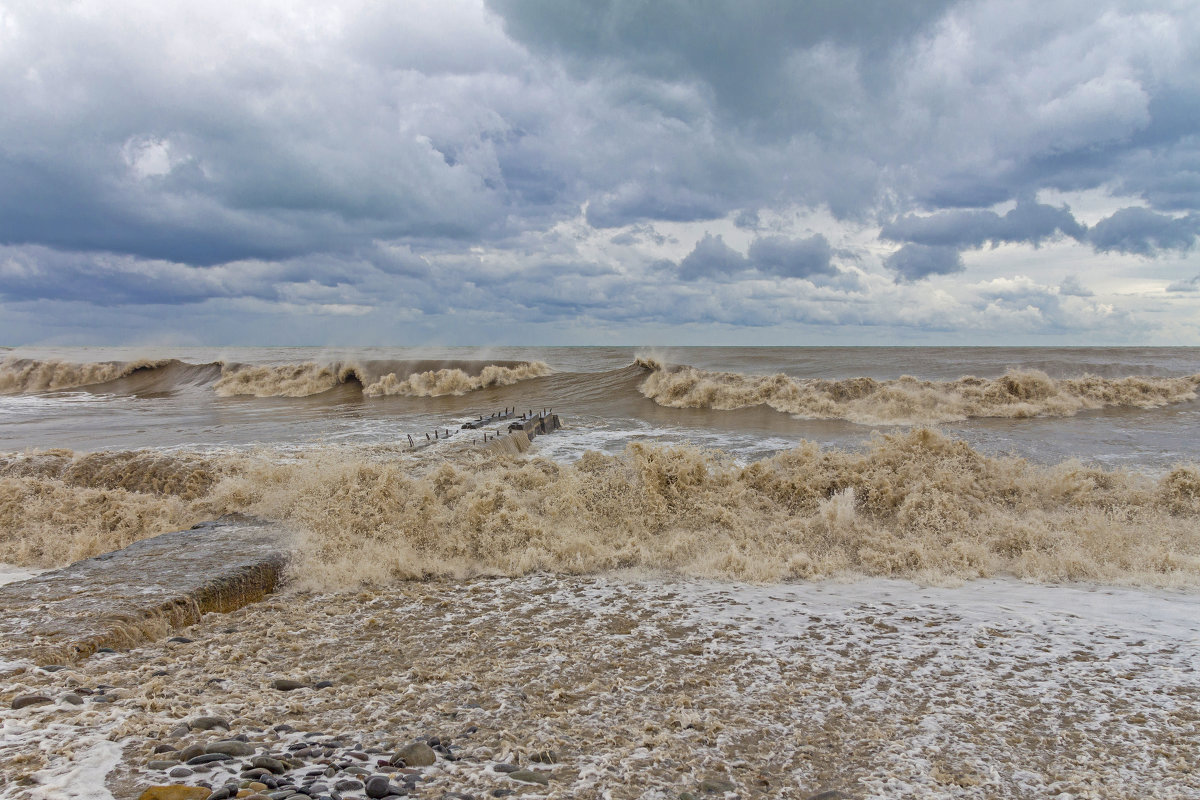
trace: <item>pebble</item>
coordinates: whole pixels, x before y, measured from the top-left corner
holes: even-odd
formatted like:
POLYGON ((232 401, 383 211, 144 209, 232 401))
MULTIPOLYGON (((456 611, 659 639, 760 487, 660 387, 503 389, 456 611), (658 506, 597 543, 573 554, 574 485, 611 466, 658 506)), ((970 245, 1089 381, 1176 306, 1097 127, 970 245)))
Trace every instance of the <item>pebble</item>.
POLYGON ((158 785, 149 787, 140 795, 138 800, 206 800, 211 793, 209 789, 201 787, 158 785))
POLYGON ((77 694, 72 692, 63 695, 60 699, 63 702, 73 705, 82 705, 85 701, 77 694))
POLYGON ((178 762, 170 760, 152 760, 147 763, 147 769, 166 771, 178 766, 178 762))
POLYGON ((193 774, 193 770, 183 766, 176 766, 167 773, 169 777, 177 779, 188 777, 193 774))
POLYGON ((251 760, 252 767, 265 769, 275 774, 283 774, 287 768, 282 762, 274 758, 267 756, 257 756, 251 760))
POLYGON ((391 760, 392 765, 396 765, 402 761, 405 766, 416 767, 433 765, 436 761, 436 754, 430 746, 423 742, 415 742, 400 749, 391 760))
POLYGON ((233 739, 214 742, 209 744, 205 748, 206 754, 224 754, 230 756, 244 757, 254 755, 256 748, 247 743, 233 739))
POLYGON ((186 762, 205 753, 205 745, 200 743, 194 743, 183 748, 179 754, 179 760, 186 762))
POLYGON ((328 680, 322 680, 313 685, 315 689, 331 688, 333 686, 333 682, 328 680))
POLYGON ((726 780, 720 779, 710 779, 700 781, 699 788, 702 792, 717 793, 732 792, 735 788, 734 784, 726 780))
POLYGON ((196 717, 189 721, 189 725, 192 730, 196 730, 205 731, 220 727, 230 731, 230 722, 224 718, 212 716, 201 716, 196 717))
POLYGON ((14 697, 11 703, 11 708, 15 710, 38 705, 53 703, 51 698, 43 695, 31 694, 24 694, 14 697))
POLYGON ((290 691, 307 687, 305 683, 291 679, 283 678, 271 680, 270 687, 280 691, 290 691))
POLYGON ((498 763, 493 765, 494 770, 501 773, 511 773, 519 771, 521 768, 516 765, 508 763, 498 763))
POLYGON ((543 785, 548 785, 549 781, 549 777, 546 773, 525 769, 509 773, 509 777, 516 780, 528 783, 535 783, 543 785))
POLYGON ((233 756, 228 755, 224 753, 205 753, 186 760, 185 763, 189 766, 209 764, 216 762, 224 762, 234 760, 233 756))
POLYGON ((334 784, 334 788, 338 791, 354 791, 361 790, 364 785, 362 782, 354 779, 343 779, 338 781, 334 784))
POLYGON ((368 798, 382 798, 388 795, 390 791, 390 783, 388 777, 384 775, 373 775, 367 779, 364 785, 365 791, 368 798))

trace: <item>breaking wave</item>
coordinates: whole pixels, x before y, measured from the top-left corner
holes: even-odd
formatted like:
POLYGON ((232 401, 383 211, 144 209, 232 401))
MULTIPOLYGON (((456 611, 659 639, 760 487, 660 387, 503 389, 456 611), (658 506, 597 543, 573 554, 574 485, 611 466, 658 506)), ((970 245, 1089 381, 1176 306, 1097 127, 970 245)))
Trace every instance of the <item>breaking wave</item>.
POLYGON ((329 447, 285 460, 261 453, 213 458, 140 452, 82 455, 56 450, 0 458, 0 561, 47 567, 122 546, 133 540, 235 511, 280 521, 301 534, 294 574, 305 585, 329 587, 437 576, 516 575, 537 571, 586 573, 635 568, 727 579, 774 581, 848 575, 894 576, 941 582, 1005 574, 1035 581, 1081 580, 1168 586, 1200 584, 1200 468, 1181 465, 1160 478, 1066 462, 1051 466, 983 455, 962 442, 926 429, 876 436, 862 453, 811 444, 743 466, 719 451, 634 444, 619 456, 590 452, 572 464, 474 450, 439 464, 329 447))
POLYGON ((412 373, 402 379, 392 372, 363 389, 366 396, 389 396, 398 395, 420 397, 436 397, 448 395, 461 395, 478 389, 511 385, 527 379, 546 376, 552 373, 551 368, 541 361, 522 364, 514 367, 488 364, 478 375, 473 376, 458 368, 412 373))
POLYGON ((44 360, 9 357, 0 362, 0 394, 17 394, 70 389, 101 384, 122 378, 144 370, 154 370, 172 364, 171 360, 140 360, 129 362, 74 363, 57 360, 44 360))
POLYGON ((214 385, 214 390, 220 396, 291 397, 305 397, 329 391, 339 385, 353 381, 361 385, 363 381, 357 365, 323 364, 307 362, 298 364, 270 365, 233 365, 224 367, 220 378, 214 385))
POLYGON ((669 368, 649 359, 638 359, 638 365, 650 371, 638 388, 642 395, 665 407, 727 410, 760 405, 800 417, 815 419, 839 419, 861 424, 898 425, 929 425, 981 417, 1025 418, 1051 416, 1071 416, 1084 410, 1112 407, 1151 408, 1196 399, 1200 376, 1107 378, 1089 375, 1076 378, 1052 378, 1043 372, 1031 370, 1011 370, 994 380, 969 376, 953 381, 928 381, 906 376, 891 381, 860 377, 841 380, 799 379, 783 374, 761 376, 703 370, 688 366, 669 368))

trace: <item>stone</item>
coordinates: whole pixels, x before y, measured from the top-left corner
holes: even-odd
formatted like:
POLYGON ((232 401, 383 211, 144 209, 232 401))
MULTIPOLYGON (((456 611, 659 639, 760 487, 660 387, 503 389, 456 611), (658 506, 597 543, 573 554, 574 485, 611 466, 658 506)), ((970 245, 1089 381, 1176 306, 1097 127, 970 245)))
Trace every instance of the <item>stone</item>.
POLYGON ((283 774, 286 770, 286 766, 280 761, 274 758, 267 756, 257 756, 251 760, 252 767, 265 769, 274 774, 283 774))
POLYGON ((203 731, 211 730, 218 727, 226 730, 230 730, 230 725, 229 721, 221 717, 209 716, 201 716, 191 719, 188 723, 191 729, 203 731))
POLYGON ((498 763, 493 765, 494 770, 501 773, 511 773, 519 771, 521 768, 516 765, 508 763, 498 763))
MULTIPOLYGON (((163 742, 161 742, 152 749, 155 754, 172 753, 177 753, 178 748, 170 744, 163 742)), ((170 756, 177 758, 177 754, 176 756, 170 756)))
POLYGON ((184 766, 176 766, 168 772, 168 776, 175 779, 185 778, 191 776, 194 771, 184 766))
POLYGON ((245 742, 240 741, 233 739, 214 742, 209 744, 205 748, 206 754, 224 754, 230 756, 241 757, 245 757, 254 755, 256 748, 245 742))
POLYGON ((401 760, 405 766, 416 767, 430 766, 436 763, 436 753, 429 745, 423 742, 415 742, 400 749, 391 760, 393 765, 397 765, 401 760))
POLYGON ((806 800, 849 800, 849 796, 837 790, 827 790, 811 796, 806 800))
POLYGON ((62 702, 74 705, 81 705, 85 702, 78 694, 72 692, 63 695, 60 699, 62 702))
POLYGON ((239 790, 236 784, 228 784, 217 789, 214 789, 208 800, 230 800, 236 796, 239 790))
POLYGON ((156 785, 148 788, 139 796, 138 800, 206 800, 212 794, 209 789, 201 787, 170 785, 156 785))
POLYGON ((373 775, 367 779, 364 786, 367 797, 376 799, 385 797, 390 791, 389 780, 387 776, 383 775, 373 775))
POLYGON ((509 773, 509 778, 527 783, 535 783, 545 785, 549 785, 549 777, 546 773, 526 769, 522 769, 515 772, 509 773))
POLYGON ((163 760, 152 760, 147 763, 147 769, 166 771, 178 766, 178 762, 171 760, 163 760))
POLYGON ((313 685, 315 689, 318 689, 330 688, 334 685, 332 681, 328 680, 322 680, 313 685))
POLYGON ((735 790, 734 784, 727 780, 710 778, 700 782, 699 787, 700 791, 710 793, 723 793, 735 790))
POLYGON ((189 766, 194 766, 234 760, 232 756, 222 753, 205 753, 189 759, 184 762, 189 766))
POLYGON ((280 691, 290 691, 307 687, 305 683, 291 679, 283 678, 271 680, 270 687, 280 691))
POLYGON ((182 749, 179 753, 179 760, 186 762, 198 756, 205 754, 205 745, 201 743, 194 743, 182 749))
POLYGON ((179 643, 183 644, 192 643, 194 640, 190 638, 182 636, 174 636, 165 640, 169 643, 179 643))
POLYGON ((14 697, 11 703, 11 708, 15 710, 38 705, 53 703, 51 698, 43 695, 31 694, 24 694, 14 697))
POLYGON ((353 779, 343 779, 336 782, 334 785, 335 790, 340 792, 345 791, 357 791, 363 789, 363 782, 353 779))
POLYGON ((559 763, 562 759, 561 754, 553 750, 545 750, 533 753, 530 757, 532 761, 539 763, 550 764, 559 763))

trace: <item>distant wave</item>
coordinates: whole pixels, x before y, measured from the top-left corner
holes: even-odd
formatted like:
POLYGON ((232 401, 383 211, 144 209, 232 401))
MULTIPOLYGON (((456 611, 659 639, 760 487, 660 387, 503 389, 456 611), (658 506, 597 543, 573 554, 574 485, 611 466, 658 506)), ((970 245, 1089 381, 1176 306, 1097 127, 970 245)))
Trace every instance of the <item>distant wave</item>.
POLYGON ((1200 375, 1173 378, 1133 376, 1118 378, 1091 376, 1056 379, 1035 370, 1012 370, 995 379, 964 377, 954 381, 931 381, 908 377, 885 381, 862 377, 841 380, 799 379, 783 374, 764 376, 702 370, 690 366, 668 367, 649 359, 639 359, 638 364, 649 372, 638 388, 642 395, 666 407, 726 410, 762 405, 800 417, 816 419, 840 419, 862 424, 926 425, 983 417, 1025 418, 1049 416, 1070 416, 1084 410, 1111 407, 1151 408, 1196 399, 1200 375))
POLYGON ((488 365, 477 375, 473 376, 458 368, 414 373, 402 378, 391 372, 363 389, 366 396, 386 396, 399 395, 421 397, 435 397, 449 395, 461 395, 478 389, 511 385, 527 379, 546 376, 554 372, 546 363, 538 361, 515 366, 488 365))
POLYGON ((143 370, 153 370, 174 363, 170 360, 140 360, 129 362, 74 363, 56 360, 43 360, 9 357, 0 363, 0 394, 17 394, 70 389, 100 384, 115 380, 143 370))
POLYGON ((717 578, 769 581, 866 574, 943 581, 1007 574, 1035 581, 1079 580, 1167 586, 1200 585, 1200 467, 1181 465, 1157 480, 1129 470, 1088 468, 1074 461, 1043 467, 1020 459, 989 457, 958 441, 927 429, 877 436, 863 453, 809 444, 744 466, 717 451, 635 444, 617 456, 591 452, 571 464, 476 451, 438 462, 374 458, 368 453, 330 447, 275 461, 265 454, 212 457, 182 454, 34 452, 0 458, 0 561, 45 567, 122 546, 130 541, 234 511, 280 521, 303 534, 295 573, 304 583, 328 587, 445 575, 602 572, 635 567, 717 578))
POLYGON ((320 394, 343 385, 357 385, 367 397, 399 396, 432 397, 463 394, 485 388, 505 386, 554 373, 545 362, 387 361, 269 364, 191 364, 171 359, 84 363, 9 357, 0 362, 0 394, 21 394, 89 388, 128 394, 143 392, 170 392, 186 386, 210 386, 217 395, 227 397, 241 396, 299 398, 320 394))

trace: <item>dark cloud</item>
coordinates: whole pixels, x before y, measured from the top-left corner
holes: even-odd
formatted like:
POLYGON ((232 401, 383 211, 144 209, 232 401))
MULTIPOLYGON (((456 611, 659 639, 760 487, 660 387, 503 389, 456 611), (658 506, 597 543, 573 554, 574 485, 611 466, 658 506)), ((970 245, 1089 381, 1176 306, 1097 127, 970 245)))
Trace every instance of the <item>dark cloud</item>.
POLYGON ((897 280, 912 282, 933 275, 945 275, 963 271, 964 267, 960 253, 956 247, 950 246, 911 244, 905 245, 885 259, 885 266, 897 273, 897 280))
POLYGON ((765 237, 755 240, 749 248, 748 257, 753 266, 762 272, 787 277, 808 277, 820 274, 833 274, 837 271, 831 262, 832 249, 828 241, 823 235, 818 234, 806 239, 791 239, 781 236, 765 237))
POLYGON ((1027 243, 1036 246, 1060 233, 1077 239, 1082 238, 1086 230, 1066 207, 1055 207, 1023 199, 1012 209, 1002 216, 990 210, 961 210, 945 211, 927 216, 905 215, 883 226, 880 236, 885 239, 931 246, 951 246, 959 248, 977 248, 989 243, 1027 243))
POLYGON ((679 276, 686 280, 693 280, 697 278, 721 278, 730 276, 749 267, 749 263, 745 257, 728 246, 721 235, 714 236, 706 233, 690 253, 679 262, 679 276))
POLYGON ((1200 214, 1194 213, 1178 218, 1158 213, 1142 207, 1128 207, 1120 210, 1095 224, 1088 233, 1087 240, 1098 250, 1108 252, 1113 251, 1151 257, 1161 250, 1187 251, 1193 247, 1200 232, 1200 214))

